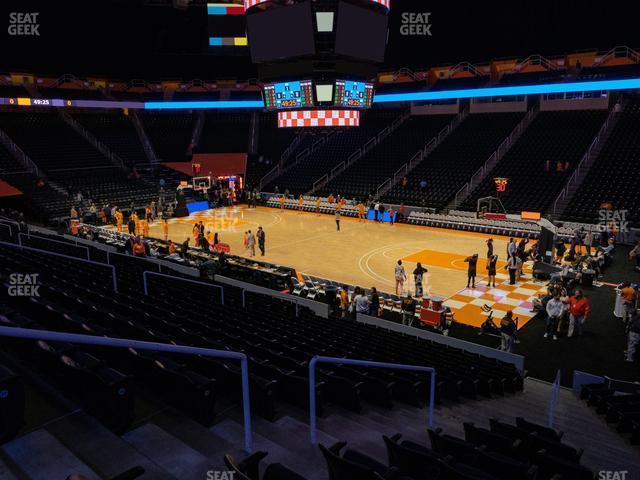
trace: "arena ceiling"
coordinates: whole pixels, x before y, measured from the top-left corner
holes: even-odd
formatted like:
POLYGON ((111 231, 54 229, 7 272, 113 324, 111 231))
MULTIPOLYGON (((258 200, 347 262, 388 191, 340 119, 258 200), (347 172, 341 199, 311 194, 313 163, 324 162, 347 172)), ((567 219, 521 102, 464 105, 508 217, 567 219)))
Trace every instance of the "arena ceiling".
MULTIPOLYGON (((175 9, 170 0, 104 0, 100 2, 81 0, 4 0, 0 5, 0 16, 5 23, 2 29, 0 71, 26 71, 43 74, 105 75, 124 80, 135 78, 154 80, 169 78, 200 78, 205 80, 224 77, 245 79, 257 76, 245 49, 227 49, 223 52, 207 45, 206 1, 198 0, 185 10, 175 9), (38 35, 11 35, 12 12, 37 12, 38 35)), ((480 62, 507 57, 524 58, 530 54, 555 55, 584 50, 607 50, 617 45, 640 46, 634 16, 624 13, 630 4, 616 1, 607 2, 605 9, 602 2, 512 2, 508 4, 480 2, 426 2, 415 0, 391 0, 388 46, 383 70, 406 67, 414 69, 455 64, 461 61, 480 62)))

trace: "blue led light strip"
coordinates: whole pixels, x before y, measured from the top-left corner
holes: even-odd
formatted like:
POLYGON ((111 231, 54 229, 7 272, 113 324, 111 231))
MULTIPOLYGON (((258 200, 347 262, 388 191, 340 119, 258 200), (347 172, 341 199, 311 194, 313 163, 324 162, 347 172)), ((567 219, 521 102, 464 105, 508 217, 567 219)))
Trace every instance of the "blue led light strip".
POLYGON ((218 109, 241 108, 264 108, 264 104, 262 100, 237 100, 235 101, 180 101, 158 102, 145 102, 144 107, 146 109, 218 109))
POLYGON ((541 94, 607 90, 623 90, 640 88, 640 78, 634 79, 579 82, 517 86, 494 87, 471 89, 435 91, 430 91, 407 93, 376 94, 373 103, 381 103, 415 101, 439 100, 465 98, 477 98, 541 94))

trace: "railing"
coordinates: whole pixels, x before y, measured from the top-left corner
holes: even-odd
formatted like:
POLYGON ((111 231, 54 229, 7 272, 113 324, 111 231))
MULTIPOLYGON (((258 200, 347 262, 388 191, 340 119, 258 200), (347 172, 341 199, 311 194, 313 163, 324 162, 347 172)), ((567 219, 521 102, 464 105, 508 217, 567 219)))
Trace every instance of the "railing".
POLYGON ((622 57, 631 59, 635 63, 640 63, 640 53, 637 51, 627 46, 617 46, 609 51, 598 60, 594 62, 594 66, 604 65, 609 59, 616 58, 620 58, 622 57))
POLYGON ((107 158, 108 158, 110 162, 119 167, 125 169, 125 162, 117 155, 101 142, 90 132, 88 130, 62 109, 58 109, 58 113, 63 120, 77 132, 82 136, 95 148, 107 158))
POLYGON ((145 131, 141 121, 136 111, 130 111, 129 117, 133 123, 146 155, 148 160, 154 165, 157 165, 160 161, 145 131))
POLYGON ((456 65, 449 70, 449 79, 454 74, 460 71, 469 72, 473 73, 474 76, 482 76, 483 74, 472 64, 468 62, 461 62, 456 65))
POLYGON ((603 124, 585 153, 570 176, 565 185, 554 201, 552 209, 552 215, 558 215, 562 213, 558 208, 567 198, 570 189, 575 183, 579 181, 581 171, 588 167, 588 164, 592 157, 593 152, 598 145, 610 126, 615 114, 615 109, 611 108, 603 124))
POLYGON ((312 444, 317 444, 316 419, 316 400, 315 377, 315 368, 317 363, 329 363, 369 367, 427 372, 430 380, 429 405, 428 408, 429 412, 428 427, 433 428, 433 417, 435 398, 435 384, 436 372, 434 368, 421 366, 392 363, 369 361, 334 357, 314 356, 309 363, 309 395, 310 417, 310 440, 312 444))
POLYGON ((239 352, 219 350, 197 347, 167 344, 135 340, 67 333, 11 327, 0 327, 0 336, 18 338, 99 346, 103 347, 124 348, 191 355, 198 355, 215 358, 222 358, 240 361, 242 385, 244 428, 244 449, 251 454, 253 447, 251 424, 249 378, 247 355, 239 352))
POLYGON ((535 107, 528 111, 524 117, 505 139, 501 143, 498 147, 489 157, 481 167, 471 176, 470 180, 457 191, 452 202, 444 210, 449 210, 454 209, 460 205, 464 200, 497 164, 504 156, 526 128, 531 122, 538 110, 535 107))
POLYGON ((468 114, 467 109, 457 115, 448 125, 441 129, 437 136, 433 137, 424 147, 413 155, 410 160, 399 168, 392 177, 386 180, 377 187, 375 198, 378 198, 396 185, 397 185, 401 170, 403 176, 408 174, 414 168, 440 144, 448 134, 456 128, 468 114))
POLYGON ((531 65, 541 65, 550 70, 555 70, 559 69, 559 66, 541 55, 537 54, 533 54, 535 55, 531 55, 521 62, 516 65, 516 71, 520 71, 524 66, 531 65))
POLYGON ((213 288, 218 289, 220 293, 220 299, 221 305, 225 305, 224 298, 224 288, 221 286, 208 283, 175 276, 160 273, 151 271, 143 271, 143 285, 144 293, 147 297, 149 295, 148 284, 148 276, 150 275, 162 277, 167 278, 174 280, 186 282, 193 284, 197 284, 202 285, 213 288))
MULTIPOLYGON (((52 243, 58 244, 62 244, 71 247, 81 249, 86 253, 86 260, 90 260, 90 255, 89 248, 86 246, 74 244, 57 240, 53 240, 46 237, 31 234, 31 233, 26 234, 20 232, 18 235, 18 244, 22 247, 22 237, 30 238, 32 237, 38 239, 42 239, 52 243)), ((79 256, 74 258, 80 258, 79 256)))
POLYGON ((328 174, 325 174, 324 176, 319 179, 315 181, 312 187, 312 192, 315 191, 320 188, 325 184, 327 183, 329 178, 328 174))
POLYGON ((8 151, 12 152, 15 159, 22 163, 24 167, 28 169, 31 173, 38 177, 44 177, 43 173, 30 157, 28 157, 20 147, 0 128, 0 143, 2 143, 8 151))
POLYGON ((363 156, 381 142, 401 125, 410 115, 410 111, 406 110, 389 125, 383 128, 377 135, 373 137, 347 157, 347 160, 334 167, 328 176, 326 175, 315 181, 312 188, 307 194, 311 194, 331 180, 340 173, 348 168, 352 164, 359 160, 363 156))
POLYGON ((116 268, 112 265, 102 263, 71 256, 57 253, 45 250, 12 243, 0 241, 0 245, 25 250, 35 251, 36 252, 59 257, 74 261, 97 265, 102 267, 111 269, 112 275, 112 284, 114 292, 117 293, 118 292, 117 283, 116 268))
POLYGON ((561 378, 561 371, 557 369, 557 373, 554 381, 552 385, 552 392, 549 405, 548 420, 548 428, 554 428, 555 418, 555 412, 556 408, 559 398, 559 394, 561 378))

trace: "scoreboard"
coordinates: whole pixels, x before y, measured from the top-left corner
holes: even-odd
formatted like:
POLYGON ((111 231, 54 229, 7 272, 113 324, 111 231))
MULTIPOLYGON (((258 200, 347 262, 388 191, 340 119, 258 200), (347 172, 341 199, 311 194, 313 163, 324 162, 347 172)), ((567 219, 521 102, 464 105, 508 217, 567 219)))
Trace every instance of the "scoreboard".
POLYGON ((313 96, 313 88, 311 80, 300 80, 302 81, 282 82, 265 85, 263 89, 265 108, 270 109, 284 109, 312 107, 314 105, 313 96))
POLYGON ((334 91, 334 105, 342 107, 363 108, 371 108, 373 97, 373 84, 357 81, 337 80, 334 91))
POLYGON ((336 80, 330 84, 322 81, 316 87, 329 86, 330 91, 333 86, 333 95, 329 92, 325 100, 319 92, 317 99, 313 96, 313 80, 294 81, 264 84, 263 89, 263 97, 266 110, 294 109, 324 106, 332 106, 338 108, 350 108, 363 109, 372 107, 374 89, 373 84, 360 81, 342 80, 336 80))

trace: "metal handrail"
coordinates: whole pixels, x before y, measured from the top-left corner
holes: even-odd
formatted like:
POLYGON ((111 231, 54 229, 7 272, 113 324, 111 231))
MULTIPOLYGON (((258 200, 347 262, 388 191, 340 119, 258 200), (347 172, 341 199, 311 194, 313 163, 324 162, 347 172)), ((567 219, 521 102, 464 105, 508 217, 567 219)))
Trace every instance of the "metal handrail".
POLYGON ((315 368, 317 363, 329 363, 370 367, 393 369, 428 372, 430 379, 429 406, 429 417, 428 424, 429 428, 433 428, 433 417, 435 398, 435 384, 436 372, 434 368, 430 367, 403 364, 371 361, 334 357, 314 356, 309 363, 309 386, 310 426, 310 440, 312 444, 317 444, 316 419, 316 402, 315 379, 315 368))
POLYGON ((240 361, 242 382, 244 426, 244 444, 246 452, 251 453, 253 448, 253 443, 251 427, 250 400, 248 362, 245 354, 238 352, 170 344, 97 336, 29 329, 3 326, 0 330, 0 336, 57 342, 63 342, 119 348, 129 348, 162 352, 204 356, 216 358, 224 358, 240 361))
MULTIPOLYGON (((90 260, 90 255, 89 248, 84 245, 71 244, 70 242, 67 242, 56 240, 51 239, 37 235, 31 234, 30 232, 26 234, 19 231, 18 236, 18 244, 22 247, 22 236, 29 238, 33 237, 37 239, 42 239, 52 243, 62 244, 76 248, 81 248, 85 250, 86 254, 86 260, 90 260)), ((79 256, 74 258, 80 258, 79 256)))
POLYGON ((345 161, 343 161, 341 162, 331 170, 329 175, 333 177, 336 172, 341 171, 340 169, 342 168, 343 170, 345 167, 345 161))
POLYGON ((148 275, 152 275, 157 276, 168 278, 175 280, 187 282, 194 284, 198 284, 207 286, 215 288, 220 290, 220 295, 221 305, 225 305, 224 298, 224 288, 219 285, 215 285, 208 283, 170 275, 160 273, 147 270, 143 272, 143 287, 145 295, 149 296, 148 289, 148 275))
POLYGON ((328 182, 328 174, 325 174, 319 179, 314 182, 312 189, 312 191, 314 191, 322 185, 328 182))
POLYGON ((115 266, 94 261, 71 256, 58 253, 17 244, 12 243, 8 242, 0 241, 0 245, 7 246, 23 250, 25 249, 45 254, 59 257, 64 258, 75 261, 97 265, 111 269, 112 273, 112 279, 113 289, 116 294, 118 292, 116 270, 115 266))

